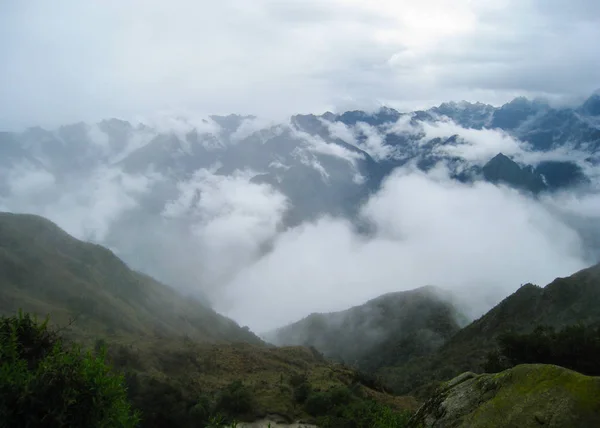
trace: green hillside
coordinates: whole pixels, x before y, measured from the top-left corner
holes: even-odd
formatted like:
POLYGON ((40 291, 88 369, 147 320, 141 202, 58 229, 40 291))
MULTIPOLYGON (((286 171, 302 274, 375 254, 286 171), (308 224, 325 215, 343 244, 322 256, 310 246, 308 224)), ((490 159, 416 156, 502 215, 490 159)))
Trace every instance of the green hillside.
POLYGON ((141 411, 141 427, 204 427, 216 415, 249 421, 265 418, 290 421, 301 420, 319 422, 320 426, 340 426, 371 427, 375 421, 386 419, 386 426, 400 426, 393 421, 407 421, 406 411, 417 409, 417 402, 410 397, 394 397, 387 394, 376 380, 340 364, 329 361, 313 349, 298 347, 277 348, 267 345, 251 332, 199 302, 181 295, 173 289, 129 268, 108 249, 75 239, 46 219, 31 215, 0 213, 0 315, 13 316, 20 310, 50 318, 51 323, 69 343, 79 342, 97 354, 106 346, 110 363, 125 376, 129 399, 135 409, 141 411))
POLYGON ((195 340, 207 342, 237 342, 262 343, 255 335, 197 301, 184 297, 169 287, 131 269, 109 250, 103 247, 75 239, 48 220, 37 216, 20 214, 0 213, 0 314, 12 315, 19 309, 44 316, 50 313, 52 322, 63 327, 72 319, 77 319, 65 333, 79 337, 104 336, 164 337, 185 335, 195 340))
MULTIPOLYGON (((588 324, 600 322, 600 264, 576 273, 568 278, 558 278, 544 288, 527 283, 487 313, 458 332, 434 354, 423 358, 414 359, 406 364, 395 367, 389 367, 382 371, 389 383, 394 386, 395 392, 404 393, 413 391, 430 383, 449 379, 465 371, 481 372, 488 353, 496 347, 496 338, 503 332, 530 332, 540 325, 560 327, 581 323, 588 324)), ((431 390, 425 389, 420 392, 425 394, 431 390)))
POLYGON ((587 376, 564 368, 552 365, 520 365, 501 373, 479 375, 472 373, 466 373, 444 384, 425 404, 412 419, 409 426, 416 428, 443 427, 464 428, 491 428, 500 427, 531 428, 544 427, 557 428, 570 427, 591 428, 600 426, 600 378, 587 376))

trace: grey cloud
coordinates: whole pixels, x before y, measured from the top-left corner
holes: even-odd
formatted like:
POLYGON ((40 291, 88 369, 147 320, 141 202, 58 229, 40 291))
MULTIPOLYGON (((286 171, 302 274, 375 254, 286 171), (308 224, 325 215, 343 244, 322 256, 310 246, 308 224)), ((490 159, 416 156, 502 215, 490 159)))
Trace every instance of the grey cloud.
POLYGON ((106 238, 112 226, 122 215, 138 206, 138 196, 146 193, 150 190, 153 178, 149 176, 123 174, 120 170, 108 167, 92 171, 89 177, 77 177, 73 179, 59 181, 54 175, 38 168, 34 169, 17 167, 10 172, 9 185, 12 189, 12 196, 0 199, 3 209, 15 212, 30 212, 44 216, 55 222, 71 234, 79 238, 100 242, 106 238))
POLYGON ((600 56, 596 42, 600 34, 598 6, 593 2, 495 0, 490 2, 448 2, 437 0, 363 3, 354 1, 290 2, 227 0, 215 3, 180 0, 170 2, 129 0, 90 3, 73 1, 50 3, 41 1, 4 3, 0 7, 0 53, 4 59, 0 69, 1 123, 2 128, 38 124, 52 124, 115 116, 125 117, 183 108, 204 113, 252 113, 277 118, 296 112, 379 105, 385 103, 411 109, 450 99, 476 99, 493 103, 502 102, 516 94, 582 96, 599 86, 597 72, 600 56))
MULTIPOLYGON (((406 114, 398 122, 379 126, 344 126, 306 117, 306 123, 323 127, 323 138, 269 120, 241 119, 240 136, 250 133, 250 138, 199 152, 198 157, 180 155, 182 141, 169 138, 149 141, 154 131, 151 127, 132 126, 138 131, 121 140, 120 150, 143 145, 143 167, 129 171, 127 162, 95 165, 68 174, 34 163, 22 163, 0 172, 14 192, 12 197, 0 199, 2 210, 39 213, 51 219, 77 237, 104 243, 134 267, 191 294, 207 296, 218 309, 256 330, 266 330, 305 316, 308 312, 339 310, 387 292, 434 284, 469 298, 475 316, 527 281, 543 284, 597 261, 600 238, 598 231, 598 187, 534 198, 505 187, 479 182, 465 184, 450 179, 448 169, 441 163, 424 173, 408 164, 394 172, 367 201, 358 184, 370 178, 359 175, 373 170, 359 168, 367 156, 349 146, 336 145, 325 135, 328 128, 337 137, 361 146, 358 136, 371 136, 371 145, 362 148, 387 153, 386 134, 395 133, 407 138, 401 149, 410 151, 412 144, 424 151, 429 138, 459 136, 454 143, 437 149, 480 166, 500 150, 520 161, 533 164, 547 159, 572 159, 585 165, 582 153, 560 149, 542 153, 531 153, 527 145, 497 130, 465 129, 451 122, 419 123, 406 114), (285 221, 296 200, 305 205, 290 228, 285 221), (160 175, 145 167, 164 160, 160 175), (337 210, 334 215, 326 209, 347 204, 353 211, 337 210), (268 127, 257 133, 251 132, 263 126, 268 127)), ((236 128, 223 125, 227 121, 196 116, 186 119, 163 117, 163 132, 185 134, 195 125, 220 137, 236 128)), ((101 126, 67 128, 72 132, 82 129, 102 147, 107 142, 101 126)), ((50 138, 55 133, 36 130, 34 134, 50 138)), ((589 174, 596 186, 600 185, 600 175, 589 174)), ((203 147, 201 141, 188 141, 194 148, 203 147)), ((66 159, 52 157, 62 166, 66 159)), ((25 145, 32 135, 25 133, 25 145)))
POLYGON ((363 302, 386 292, 411 289, 423 284, 436 284, 458 293, 472 305, 474 315, 478 315, 526 281, 544 284, 557 277, 585 267, 586 262, 577 233, 540 204, 512 190, 487 184, 466 185, 450 181, 443 169, 426 174, 409 170, 399 172, 389 178, 381 191, 372 198, 363 210, 363 216, 374 224, 376 232, 371 236, 358 235, 346 220, 327 217, 289 230, 277 237, 269 254, 239 272, 227 288, 230 298, 229 305, 216 307, 258 331, 265 331, 300 318, 311 312, 340 310, 363 302))

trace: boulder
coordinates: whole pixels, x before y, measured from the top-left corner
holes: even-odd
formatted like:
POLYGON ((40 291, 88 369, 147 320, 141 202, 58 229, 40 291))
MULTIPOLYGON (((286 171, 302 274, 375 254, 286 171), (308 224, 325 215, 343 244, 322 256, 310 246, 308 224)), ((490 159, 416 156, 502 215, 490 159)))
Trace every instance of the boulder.
POLYGON ((530 364, 518 366, 497 374, 484 374, 464 373, 441 386, 431 398, 418 410, 409 423, 410 428, 456 428, 460 427, 479 428, 490 427, 547 428, 572 427, 587 428, 600 427, 600 377, 590 377, 558 366, 530 364))

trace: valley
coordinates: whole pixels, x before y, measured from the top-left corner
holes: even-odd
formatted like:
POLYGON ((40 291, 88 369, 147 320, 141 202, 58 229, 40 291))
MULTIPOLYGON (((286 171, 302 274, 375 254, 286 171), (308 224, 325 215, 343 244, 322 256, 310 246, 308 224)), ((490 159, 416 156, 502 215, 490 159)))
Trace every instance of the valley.
MULTIPOLYGON (((287 423, 320 424, 338 412, 333 426, 344 426, 355 406, 376 406, 372 412, 395 412, 409 424, 432 418, 424 406, 409 423, 409 417, 443 382, 467 371, 481 374, 486 356, 495 349, 496 338, 504 332, 531 332, 534 326, 545 325, 561 328, 576 325, 600 325, 600 264, 542 287, 526 284, 482 317, 470 323, 455 305, 452 294, 431 286, 387 295, 340 313, 311 315, 303 320, 265 335, 263 340, 199 302, 184 298, 177 291, 131 270, 106 248, 76 240, 47 220, 32 215, 0 214, 1 281, 0 312, 7 317, 21 310, 44 317, 49 314, 52 325, 70 342, 78 342, 91 349, 108 348, 109 360, 117 372, 122 372, 134 407, 142 412, 142 426, 193 426, 210 417, 211 407, 259 426, 274 416, 287 423), (223 401, 228 393, 238 401, 223 401)), ((600 416, 593 410, 590 421, 600 416)))
MULTIPOLYGON (((590 118, 599 96, 594 95, 580 107, 558 110, 542 102, 517 99, 498 108, 482 104, 446 103, 425 111, 402 113, 392 109, 292 116, 288 122, 265 124, 253 116, 212 116, 194 123, 181 119, 173 129, 118 120, 1 134, 0 237, 0 315, 13 318, 19 311, 45 318, 65 342, 100 354, 104 348, 112 371, 122 377, 128 399, 144 427, 181 426, 217 426, 239 421, 247 426, 352 427, 474 426, 496 417, 493 398, 513 394, 521 376, 547 376, 589 386, 584 396, 556 396, 572 409, 554 416, 533 398, 530 406, 510 417, 524 426, 535 420, 578 420, 580 401, 595 398, 596 379, 549 368, 558 361, 572 369, 573 354, 510 360, 505 343, 521 344, 533 340, 528 333, 558 329, 548 340, 565 340, 560 329, 571 328, 594 342, 594 327, 600 323, 600 275, 597 213, 568 209, 567 198, 591 204, 597 194, 598 132, 590 118), (418 186, 445 203, 439 213, 420 204, 418 194, 398 202, 394 188, 418 186), (532 249, 505 269, 492 257, 505 257, 515 241, 532 249), (472 235, 462 235, 460 227, 437 224, 443 217, 477 227, 472 235), (549 285, 511 282, 528 274, 551 279, 549 285), (475 261, 483 248, 491 254, 479 259, 496 274, 489 273, 475 261), (438 421, 439 406, 459 412, 438 421), (511 210, 505 220, 494 211, 507 204, 511 210), (491 208, 472 202, 489 194, 491 208), (456 253, 461 267, 443 261, 456 253), (503 234, 485 235, 500 222, 503 234), (561 127, 536 130, 560 119, 561 127), (472 398, 483 387, 486 400, 472 398), (313 310, 330 304, 341 310, 313 310), (552 281, 553 272, 571 273, 552 281), (485 210, 470 218, 470 209, 485 210), (327 271, 328 260, 338 270, 327 271)), ((592 406, 581 418, 597 421, 600 411, 592 406)))
POLYGON ((58 1, 0 1, 0 428, 600 428, 600 44, 600 0, 317 0, 180 0, 58 1))

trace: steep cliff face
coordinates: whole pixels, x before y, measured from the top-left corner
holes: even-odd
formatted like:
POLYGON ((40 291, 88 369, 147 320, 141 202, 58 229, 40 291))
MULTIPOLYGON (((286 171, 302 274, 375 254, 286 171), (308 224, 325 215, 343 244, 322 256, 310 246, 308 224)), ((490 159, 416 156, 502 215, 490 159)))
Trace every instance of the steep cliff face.
POLYGON ((521 365, 497 374, 485 374, 479 375, 469 372, 463 374, 444 384, 419 410, 411 420, 410 427, 462 428, 509 427, 527 428, 550 427, 575 427, 590 428, 600 426, 600 378, 585 376, 573 371, 552 365, 521 365))

